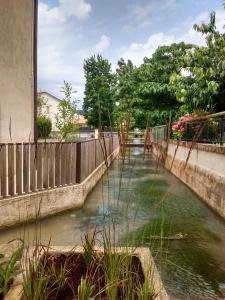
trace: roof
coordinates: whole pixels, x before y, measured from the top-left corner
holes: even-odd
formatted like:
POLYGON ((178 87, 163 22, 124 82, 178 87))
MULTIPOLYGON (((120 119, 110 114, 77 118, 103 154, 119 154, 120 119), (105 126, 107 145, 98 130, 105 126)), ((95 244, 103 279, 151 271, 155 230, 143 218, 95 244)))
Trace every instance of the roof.
POLYGON ((46 94, 51 97, 58 101, 60 101, 62 100, 53 95, 48 92, 44 91, 42 91, 37 93, 39 94, 37 95, 46 94))

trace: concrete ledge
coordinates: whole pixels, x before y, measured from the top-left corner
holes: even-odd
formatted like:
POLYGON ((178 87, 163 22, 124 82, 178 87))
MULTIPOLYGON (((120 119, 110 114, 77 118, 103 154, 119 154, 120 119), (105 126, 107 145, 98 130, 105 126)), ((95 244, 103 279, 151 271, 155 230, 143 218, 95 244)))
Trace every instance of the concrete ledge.
MULTIPOLYGON (((105 172, 107 168, 104 161, 100 166, 81 183, 76 185, 66 186, 59 188, 41 191, 36 193, 22 195, 8 199, 4 199, 0 200, 0 229, 2 229, 19 224, 25 222, 34 220, 38 218, 42 218, 71 209, 76 208, 82 207, 88 194, 90 193, 105 172)), ((120 148, 117 148, 111 155, 108 159, 109 166, 113 160, 118 154, 120 148)))
POLYGON ((182 146, 188 148, 192 147, 194 149, 201 150, 203 151, 216 153, 225 155, 225 147, 218 144, 209 144, 195 143, 183 141, 174 140, 170 139, 172 140, 169 140, 169 144, 172 144, 182 146))

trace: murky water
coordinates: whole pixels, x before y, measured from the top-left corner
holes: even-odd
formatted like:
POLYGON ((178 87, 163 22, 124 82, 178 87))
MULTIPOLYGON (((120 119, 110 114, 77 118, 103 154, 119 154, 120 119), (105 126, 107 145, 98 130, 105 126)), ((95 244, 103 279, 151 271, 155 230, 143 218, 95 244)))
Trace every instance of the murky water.
POLYGON ((101 229, 104 224, 109 224, 113 221, 119 244, 129 243, 129 245, 146 246, 150 248, 156 260, 157 265, 161 272, 163 280, 172 299, 225 299, 225 223, 204 204, 200 201, 196 195, 176 178, 157 164, 151 155, 147 155, 143 160, 143 150, 134 148, 130 157, 121 170, 121 161, 115 160, 111 167, 89 196, 83 208, 78 210, 71 211, 41 221, 37 230, 37 225, 33 224, 8 230, 0 233, 0 243, 7 242, 13 238, 20 237, 31 243, 34 238, 34 232, 43 243, 48 243, 51 237, 51 244, 58 245, 75 245, 81 243, 81 235, 89 229, 101 229))

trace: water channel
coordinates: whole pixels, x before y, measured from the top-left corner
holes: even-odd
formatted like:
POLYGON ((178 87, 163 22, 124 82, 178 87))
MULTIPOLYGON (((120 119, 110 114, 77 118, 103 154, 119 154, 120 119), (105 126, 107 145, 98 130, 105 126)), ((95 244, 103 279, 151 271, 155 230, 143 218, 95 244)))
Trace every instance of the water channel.
POLYGON ((5 243, 14 238, 20 237, 32 244, 35 232, 43 243, 48 243, 51 238, 51 244, 58 245, 69 245, 73 246, 81 243, 81 235, 90 229, 100 230, 106 224, 114 224, 118 244, 128 244, 134 246, 145 246, 150 248, 160 271, 168 292, 172 299, 225 299, 225 222, 215 214, 188 188, 176 178, 158 164, 155 158, 150 154, 143 156, 143 150, 139 148, 134 148, 122 167, 120 160, 115 160, 109 169, 88 197, 82 209, 71 211, 42 220, 39 224, 32 224, 7 230, 0 233, 0 244, 5 243))

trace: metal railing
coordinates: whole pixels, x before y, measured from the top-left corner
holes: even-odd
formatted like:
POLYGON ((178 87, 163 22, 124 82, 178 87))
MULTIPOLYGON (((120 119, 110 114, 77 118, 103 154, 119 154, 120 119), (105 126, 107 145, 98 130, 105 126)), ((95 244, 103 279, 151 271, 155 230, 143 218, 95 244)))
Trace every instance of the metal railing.
POLYGON ((153 135, 153 141, 157 143, 168 140, 168 138, 181 140, 184 141, 194 141, 200 143, 213 144, 217 144, 225 147, 225 112, 217 113, 200 117, 190 119, 184 118, 172 124, 170 129, 167 125, 157 126, 152 129, 153 135))
POLYGON ((199 143, 214 144, 218 144, 223 146, 225 142, 225 112, 221 112, 219 113, 213 114, 182 121, 181 120, 173 124, 172 123, 171 138, 176 138, 177 137, 176 133, 176 129, 172 130, 177 126, 183 131, 180 136, 180 140, 189 141, 195 141, 199 143))
POLYGON ((168 126, 166 125, 160 125, 162 126, 157 126, 152 128, 152 132, 153 142, 157 143, 161 143, 162 141, 166 141, 168 137, 168 126))
POLYGON ((36 143, 0 144, 0 198, 3 198, 41 191, 74 184, 82 182, 86 178, 102 163, 109 157, 118 146, 118 136, 113 136, 100 139, 94 139, 82 142, 66 142, 36 143))

